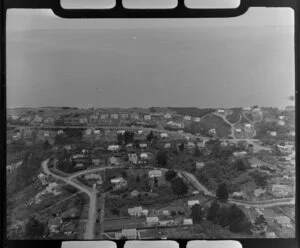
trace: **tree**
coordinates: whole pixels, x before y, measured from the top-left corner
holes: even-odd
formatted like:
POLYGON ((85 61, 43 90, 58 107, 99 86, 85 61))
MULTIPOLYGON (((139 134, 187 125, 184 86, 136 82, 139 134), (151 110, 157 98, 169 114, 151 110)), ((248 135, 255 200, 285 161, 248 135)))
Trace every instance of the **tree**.
POLYGON ((226 202, 228 198, 229 193, 228 192, 227 184, 226 183, 223 183, 219 184, 219 185, 216 192, 216 197, 220 200, 226 202))
POLYGON ((165 179, 166 181, 170 181, 177 176, 177 173, 173 170, 168 170, 165 174, 165 179))
POLYGON ((25 234, 26 238, 33 239, 39 239, 43 237, 45 231, 45 227, 44 224, 39 221, 34 217, 31 217, 27 224, 26 223, 25 230, 25 234))
POLYGON ((134 143, 134 144, 137 149, 141 148, 139 147, 140 143, 139 140, 135 140, 134 143))
POLYGON ((127 178, 127 172, 126 171, 122 171, 121 173, 123 177, 123 178, 127 178))
POLYGON ((147 138, 146 136, 147 141, 151 143, 154 137, 153 131, 149 131, 151 132, 147 135, 147 138))
POLYGON ((260 214, 255 220, 255 224, 258 225, 267 225, 267 221, 266 220, 262 214, 260 214))
POLYGON ((138 174, 136 177, 136 182, 139 183, 140 181, 140 176, 138 174))
POLYGON ((122 133, 118 133, 120 134, 117 134, 117 141, 118 145, 122 145, 124 141, 124 138, 122 133))
POLYGON ((156 156, 156 158, 158 165, 165 167, 166 167, 168 163, 168 159, 167 152, 162 150, 163 151, 159 151, 156 156))
POLYGON ((196 145, 194 149, 194 156, 196 157, 200 157, 202 154, 198 146, 196 145))
POLYGON ((183 195, 187 193, 188 191, 188 187, 183 181, 181 178, 177 177, 178 178, 173 179, 171 182, 172 189, 174 193, 174 194, 179 195, 183 195))
POLYGON ((198 204, 196 204, 192 206, 191 211, 191 216, 193 220, 193 223, 198 224, 200 223, 204 216, 204 212, 200 205, 198 204))
POLYGON ((43 150, 47 150, 51 148, 51 145, 50 145, 48 140, 46 140, 43 144, 43 150))
POLYGON ((154 179, 154 187, 158 187, 158 180, 155 176, 154 179))
POLYGON ((178 147, 181 152, 184 151, 184 143, 182 142, 178 147))
POLYGON ((242 158, 237 159, 234 163, 234 166, 236 170, 240 171, 244 171, 248 169, 249 167, 249 163, 246 159, 242 158))
POLYGON ((217 201, 213 201, 210 206, 207 212, 207 214, 206 219, 211 221, 215 219, 217 216, 217 214, 220 208, 220 206, 217 201))

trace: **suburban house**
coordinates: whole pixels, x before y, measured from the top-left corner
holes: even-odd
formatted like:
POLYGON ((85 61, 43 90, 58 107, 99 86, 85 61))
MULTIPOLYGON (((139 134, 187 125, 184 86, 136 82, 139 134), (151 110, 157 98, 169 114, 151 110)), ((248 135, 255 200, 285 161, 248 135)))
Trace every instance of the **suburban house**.
POLYGON ((120 116, 120 118, 124 120, 128 118, 128 114, 126 113, 121 113, 120 116))
POLYGON ((87 134, 85 135, 91 135, 92 133, 92 129, 87 129, 85 133, 87 134))
POLYGON ((61 225, 62 224, 62 220, 61 217, 56 217, 54 218, 49 220, 48 225, 49 229, 51 233, 57 233, 59 232, 58 229, 61 225))
POLYGON ((82 124, 87 124, 88 123, 88 119, 85 117, 81 117, 83 118, 79 118, 79 123, 82 124))
POLYGON ((259 197, 265 193, 267 191, 264 189, 258 188, 254 190, 253 193, 255 197, 259 197))
POLYGON ((144 120, 146 121, 150 121, 151 119, 151 115, 144 115, 144 120))
POLYGON ((190 150, 191 149, 195 148, 195 143, 193 142, 188 142, 187 146, 190 150))
POLYGON ((115 238, 117 239, 121 239, 122 237, 126 237, 128 239, 137 239, 137 236, 138 234, 136 229, 122 229, 122 231, 120 232, 116 232, 115 234, 115 238))
POLYGON ((136 153, 128 153, 128 158, 130 163, 131 162, 133 164, 137 164, 138 160, 138 157, 136 153))
POLYGON ((267 133, 271 136, 275 137, 276 135, 277 137, 277 132, 275 131, 268 131, 267 133))
POLYGON ((104 120, 108 119, 108 114, 101 114, 100 117, 100 119, 104 120))
POLYGON ((92 160, 92 164, 96 166, 100 165, 101 163, 101 159, 95 158, 93 159, 92 160))
POLYGON ((148 217, 146 218, 146 222, 147 226, 153 226, 158 224, 159 222, 159 218, 155 216, 153 217, 148 217))
POLYGON ((160 170, 150 170, 148 173, 148 177, 151 178, 158 177, 162 177, 162 171, 160 170))
POLYGON ((143 134, 143 130, 138 130, 138 135, 142 135, 143 134))
POLYGON ((143 149, 147 148, 147 144, 146 143, 143 143, 139 144, 139 146, 142 150, 143 149))
POLYGON ((184 120, 189 121, 193 118, 190 116, 184 116, 184 120))
POLYGON ((120 134, 125 135, 123 134, 127 131, 123 130, 116 130, 118 131, 115 133, 120 134))
POLYGON ((166 123, 168 124, 167 125, 174 128, 182 128, 185 126, 181 123, 173 122, 174 121, 170 121, 166 123))
POLYGON ((58 130, 57 133, 59 135, 63 134, 65 132, 62 130, 58 130))
POLYGON ((199 169, 203 168, 205 164, 203 163, 205 162, 196 162, 196 169, 199 169))
POLYGON ((141 159, 146 160, 149 158, 149 157, 147 153, 141 153, 140 156, 141 159))
POLYGON ((50 182, 46 188, 46 192, 51 193, 56 189, 58 188, 58 184, 55 182, 51 183, 50 182))
POLYGON ((134 190, 130 192, 130 196, 132 197, 136 197, 140 194, 139 191, 135 190, 134 190))
POLYGON ((274 218, 274 222, 279 224, 283 227, 287 227, 286 226, 291 224, 291 221, 289 217, 285 216, 277 216, 274 218))
POLYGON ((232 195, 233 198, 243 198, 244 197, 244 193, 242 192, 233 192, 232 195))
POLYGON ((285 121, 281 120, 280 120, 276 123, 280 126, 284 126, 286 124, 285 121))
POLYGON ((190 207, 190 209, 193 205, 197 204, 200 204, 199 200, 191 200, 189 201, 188 202, 188 207, 190 207))
POLYGON ((245 128, 251 128, 253 126, 249 123, 245 123, 245 128))
POLYGON ((109 146, 108 147, 108 151, 116 151, 120 150, 120 146, 118 145, 111 145, 109 146))
POLYGON ((164 116, 165 119, 169 119, 172 118, 171 114, 170 113, 166 113, 164 116))
POLYGON ((246 151, 243 151, 239 152, 235 152, 233 153, 234 157, 239 157, 247 155, 247 152, 246 151))
POLYGON ((241 133, 242 130, 239 128, 237 128, 236 131, 237 133, 241 133))
POLYGON ((111 114, 111 119, 118 119, 119 118, 118 114, 111 114))
POLYGON ((94 130, 94 134, 99 135, 100 134, 100 130, 94 130))
POLYGON ((47 185, 48 183, 46 180, 46 175, 42 173, 41 172, 38 176, 38 179, 41 181, 42 185, 47 185))
POLYGON ((183 225, 193 225, 193 220, 191 219, 183 219, 183 225))
POLYGON ((163 138, 167 138, 168 136, 168 134, 166 133, 160 133, 160 137, 163 138))
POLYGON ((138 207, 128 208, 128 214, 131 216, 141 216, 143 214, 143 210, 141 206, 138 207))
POLYGON ((168 219, 170 220, 160 220, 158 224, 161 226, 165 226, 174 225, 175 223, 173 219, 168 219))
POLYGON ((222 109, 218 109, 217 112, 220 113, 224 113, 226 112, 222 109))
POLYGON ((210 135, 216 135, 217 133, 216 134, 216 129, 210 129, 209 132, 210 135))
POLYGON ((119 177, 117 178, 115 178, 111 179, 111 183, 115 185, 115 188, 118 188, 127 186, 127 180, 123 179, 125 178, 119 177))
POLYGON ((272 192, 275 197, 282 197, 290 195, 292 195, 294 192, 292 187, 288 185, 274 184, 272 186, 272 192))
POLYGON ((196 117, 194 119, 195 122, 200 122, 202 120, 200 119, 202 118, 196 117))
POLYGON ((164 148, 167 149, 171 148, 171 143, 166 143, 165 145, 164 143, 164 148))
POLYGON ((118 158, 117 158, 113 156, 109 158, 109 163, 112 165, 119 165, 119 161, 118 158))
POLYGON ((54 118, 50 117, 46 118, 44 120, 45 125, 46 124, 54 124, 55 121, 54 118))

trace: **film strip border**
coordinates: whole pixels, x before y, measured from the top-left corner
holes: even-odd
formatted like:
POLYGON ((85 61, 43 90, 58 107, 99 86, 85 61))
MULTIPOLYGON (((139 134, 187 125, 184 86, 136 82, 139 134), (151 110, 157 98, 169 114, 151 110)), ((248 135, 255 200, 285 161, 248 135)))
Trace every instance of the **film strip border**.
POLYGON ((235 17, 243 14, 251 7, 290 7, 296 10, 297 4, 297 0, 241 0, 239 7, 232 9, 193 9, 186 7, 183 0, 178 0, 178 3, 176 7, 171 9, 127 9, 122 4, 122 0, 116 0, 116 6, 110 9, 66 9, 62 8, 60 0, 46 0, 42 1, 38 0, 10 0, 4 2, 4 9, 15 8, 51 8, 56 15, 65 18, 203 18, 226 17, 235 17))

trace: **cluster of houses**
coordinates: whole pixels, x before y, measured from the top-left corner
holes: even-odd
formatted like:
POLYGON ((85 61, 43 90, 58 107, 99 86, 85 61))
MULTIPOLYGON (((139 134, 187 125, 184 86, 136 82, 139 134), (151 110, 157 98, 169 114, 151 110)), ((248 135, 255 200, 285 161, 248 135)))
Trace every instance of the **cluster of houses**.
POLYGON ((42 173, 41 172, 38 176, 38 179, 44 187, 45 186, 47 187, 43 190, 37 193, 34 198, 29 204, 30 205, 34 203, 35 204, 39 204, 42 202, 42 198, 46 196, 47 194, 51 194, 55 196, 56 196, 62 193, 58 190, 60 189, 59 185, 55 182, 49 182, 46 175, 42 173))

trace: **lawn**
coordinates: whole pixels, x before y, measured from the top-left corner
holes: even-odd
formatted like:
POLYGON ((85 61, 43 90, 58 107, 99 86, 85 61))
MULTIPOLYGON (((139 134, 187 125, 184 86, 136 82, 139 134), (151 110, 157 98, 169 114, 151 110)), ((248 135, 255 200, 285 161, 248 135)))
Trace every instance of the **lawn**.
POLYGON ((201 119, 200 123, 201 127, 204 132, 208 132, 211 129, 216 129, 217 135, 219 138, 224 137, 226 138, 231 134, 230 127, 227 123, 225 123, 223 119, 217 116, 211 115, 209 115, 201 119))
POLYGON ((227 115, 226 118, 230 123, 237 123, 235 122, 239 121, 240 117, 242 113, 242 110, 240 109, 232 109, 232 110, 231 114, 227 115))

